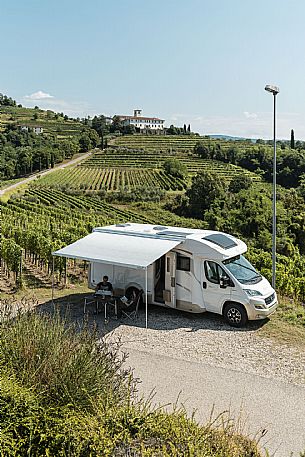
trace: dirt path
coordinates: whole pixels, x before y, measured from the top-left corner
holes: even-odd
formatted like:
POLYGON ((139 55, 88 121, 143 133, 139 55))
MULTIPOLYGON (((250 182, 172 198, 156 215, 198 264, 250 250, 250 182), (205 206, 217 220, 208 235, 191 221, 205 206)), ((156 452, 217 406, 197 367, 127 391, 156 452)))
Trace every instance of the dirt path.
POLYGON ((0 190, 0 197, 4 195, 6 193, 22 185, 32 181, 36 179, 39 176, 44 176, 57 170, 66 168, 67 167, 78 163, 79 162, 84 160, 90 156, 95 151, 91 151, 89 152, 69 161, 58 165, 53 168, 46 170, 47 171, 38 172, 20 181, 5 188, 0 190))

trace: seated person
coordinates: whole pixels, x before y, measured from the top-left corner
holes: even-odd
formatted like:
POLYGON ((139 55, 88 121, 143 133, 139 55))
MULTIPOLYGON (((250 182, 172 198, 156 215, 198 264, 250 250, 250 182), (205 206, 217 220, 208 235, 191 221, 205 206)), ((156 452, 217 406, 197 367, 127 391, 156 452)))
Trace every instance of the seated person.
POLYGON ((96 285, 95 292, 100 291, 106 291, 111 292, 113 291, 113 287, 111 283, 108 281, 108 277, 106 274, 104 277, 103 275, 103 280, 96 285))
POLYGON ((139 291, 138 294, 134 291, 132 295, 129 300, 126 296, 121 297, 119 301, 117 303, 117 318, 121 318, 123 313, 123 311, 127 310, 130 312, 135 311, 137 306, 137 302, 139 294, 142 294, 142 291, 139 291))

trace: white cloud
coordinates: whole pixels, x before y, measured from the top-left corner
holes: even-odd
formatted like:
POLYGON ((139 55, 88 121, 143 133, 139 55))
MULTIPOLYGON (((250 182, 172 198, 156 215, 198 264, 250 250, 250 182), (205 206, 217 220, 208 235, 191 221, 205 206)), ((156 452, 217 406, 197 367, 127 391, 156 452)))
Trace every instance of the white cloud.
POLYGON ((244 114, 247 119, 256 119, 258 117, 256 113, 250 113, 246 111, 245 110, 244 114))
POLYGON ((40 100, 51 99, 55 97, 51 95, 40 90, 30 95, 26 95, 24 98, 24 99, 29 100, 40 100))
POLYGON ((96 114, 101 114, 93 110, 91 106, 87 103, 82 101, 68 101, 57 98, 49 94, 45 93, 41 91, 36 92, 36 93, 23 97, 22 102, 27 107, 31 108, 38 104, 39 104, 39 108, 46 110, 51 110, 55 112, 62 112, 70 117, 85 117, 89 115, 92 116, 96 114))

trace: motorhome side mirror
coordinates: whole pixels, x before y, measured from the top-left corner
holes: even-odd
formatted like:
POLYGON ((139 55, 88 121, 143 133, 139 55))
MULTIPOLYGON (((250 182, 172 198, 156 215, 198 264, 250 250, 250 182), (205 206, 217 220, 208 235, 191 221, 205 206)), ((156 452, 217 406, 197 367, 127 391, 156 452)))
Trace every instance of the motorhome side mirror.
POLYGON ((220 286, 221 288, 225 288, 229 286, 230 284, 230 278, 228 277, 223 277, 221 278, 220 279, 220 286))

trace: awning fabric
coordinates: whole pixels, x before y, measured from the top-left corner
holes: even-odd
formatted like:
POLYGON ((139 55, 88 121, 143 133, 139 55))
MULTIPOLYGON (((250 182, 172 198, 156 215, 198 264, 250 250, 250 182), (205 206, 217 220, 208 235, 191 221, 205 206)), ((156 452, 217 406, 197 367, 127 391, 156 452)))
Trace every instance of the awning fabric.
POLYGON ((146 268, 156 260, 182 242, 175 240, 169 240, 141 237, 136 236, 116 233, 98 232, 94 232, 81 239, 53 253, 53 255, 63 257, 79 259, 90 261, 110 264, 124 266, 131 268, 146 268))

